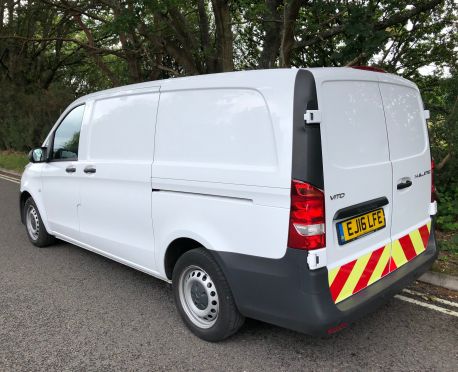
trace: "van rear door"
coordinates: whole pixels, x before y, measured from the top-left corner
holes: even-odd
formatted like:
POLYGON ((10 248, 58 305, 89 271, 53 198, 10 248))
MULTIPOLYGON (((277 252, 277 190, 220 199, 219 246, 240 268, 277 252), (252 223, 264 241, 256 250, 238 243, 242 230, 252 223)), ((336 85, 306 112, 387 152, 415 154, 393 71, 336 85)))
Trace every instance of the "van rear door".
POLYGON ((390 272, 403 265, 421 253, 426 249, 430 228, 430 214, 429 207, 431 200, 431 161, 427 129, 422 101, 418 90, 414 84, 396 76, 380 74, 380 87, 385 113, 389 142, 390 154, 393 170, 393 206, 391 230, 392 240, 392 259, 390 263, 390 272))
POLYGON ((371 284, 387 274, 390 258, 392 198, 392 173, 384 112, 378 81, 377 74, 349 69, 314 71, 321 118, 321 126, 326 223, 326 255, 331 293, 335 303, 339 302, 371 284))

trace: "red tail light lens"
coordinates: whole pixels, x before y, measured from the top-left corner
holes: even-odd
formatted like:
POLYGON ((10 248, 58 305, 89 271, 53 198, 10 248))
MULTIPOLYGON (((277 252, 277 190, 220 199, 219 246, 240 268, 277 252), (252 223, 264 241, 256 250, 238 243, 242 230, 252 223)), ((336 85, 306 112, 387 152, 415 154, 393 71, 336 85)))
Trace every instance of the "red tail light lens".
POLYGON ((324 196, 323 191, 307 183, 295 180, 293 179, 291 189, 291 204, 289 228, 288 246, 292 248, 311 250, 325 247, 326 243, 325 236, 325 213, 324 196))
POLYGON ((433 160, 431 160, 431 202, 434 202, 436 199, 436 192, 434 176, 434 172, 435 164, 433 160))

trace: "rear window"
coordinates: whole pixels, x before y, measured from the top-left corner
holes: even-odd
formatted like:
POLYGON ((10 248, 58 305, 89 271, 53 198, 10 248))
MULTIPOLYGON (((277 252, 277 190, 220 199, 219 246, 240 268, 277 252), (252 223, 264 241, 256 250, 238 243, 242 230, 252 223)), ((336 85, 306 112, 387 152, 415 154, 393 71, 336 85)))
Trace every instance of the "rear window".
POLYGON ((326 134, 327 147, 329 148, 330 160, 334 165, 345 167, 352 167, 384 162, 389 160, 389 153, 385 120, 379 89, 377 82, 354 81, 330 81, 323 83, 323 101, 320 105, 326 134))
POLYGON ((389 138, 391 159, 395 160, 410 157, 416 155, 425 151, 427 144, 427 131, 423 113, 422 103, 418 92, 414 89, 409 87, 398 85, 381 83, 380 87, 384 104, 389 138))

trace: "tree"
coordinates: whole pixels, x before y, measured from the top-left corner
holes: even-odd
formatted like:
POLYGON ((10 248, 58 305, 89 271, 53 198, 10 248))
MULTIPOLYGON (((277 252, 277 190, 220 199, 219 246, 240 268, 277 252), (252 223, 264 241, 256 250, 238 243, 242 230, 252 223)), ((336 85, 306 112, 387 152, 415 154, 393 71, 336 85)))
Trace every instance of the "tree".
MULTIPOLYGON (((452 0, 357 0, 353 1, 275 0, 254 1, 234 0, 149 0, 0 0, 0 80, 3 90, 0 99, 21 102, 13 95, 35 94, 39 98, 50 92, 60 91, 65 93, 52 98, 62 106, 77 95, 118 85, 165 78, 246 69, 286 67, 343 66, 362 64, 374 64, 411 79, 422 81, 421 68, 437 69, 436 78, 444 77, 440 72, 456 68, 457 28, 457 14, 452 0)), ((11 120, 3 116, 1 124, 12 126, 11 120)), ((47 128, 50 124, 36 123, 47 128)))

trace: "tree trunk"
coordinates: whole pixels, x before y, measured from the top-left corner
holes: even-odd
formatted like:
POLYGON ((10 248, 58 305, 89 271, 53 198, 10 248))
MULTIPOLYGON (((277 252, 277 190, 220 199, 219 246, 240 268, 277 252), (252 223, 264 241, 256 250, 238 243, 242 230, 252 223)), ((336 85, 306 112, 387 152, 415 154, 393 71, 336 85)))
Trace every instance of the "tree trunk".
POLYGON ((200 47, 204 57, 205 68, 205 72, 210 73, 215 72, 216 68, 216 64, 213 51, 210 45, 210 41, 209 22, 207 13, 206 8, 206 0, 198 0, 197 3, 199 19, 200 43, 200 47))
POLYGON ((281 0, 266 0, 266 7, 265 20, 263 23, 265 34, 263 46, 259 62, 259 68, 271 68, 276 67, 276 62, 278 55, 281 42, 281 29, 282 25, 281 20, 281 16, 278 9, 282 2, 281 0))
POLYGON ((291 56, 294 45, 294 34, 296 22, 299 12, 301 5, 301 0, 292 0, 286 4, 284 10, 283 31, 280 50, 280 67, 291 67, 291 56))
POLYGON ((165 50, 170 56, 174 58, 179 65, 183 66, 184 70, 185 70, 187 75, 195 75, 199 74, 199 71, 192 56, 183 48, 178 47, 172 40, 163 40, 163 46, 165 50))
POLYGON ((2 0, 0 4, 0 30, 2 30, 4 25, 4 17, 5 5, 3 0, 2 0))
POLYGON ((222 72, 233 71, 234 67, 233 60, 233 36, 231 26, 231 16, 228 2, 225 0, 212 0, 213 11, 215 18, 216 33, 217 53, 217 63, 218 71, 222 72))

